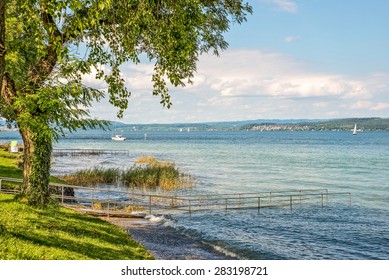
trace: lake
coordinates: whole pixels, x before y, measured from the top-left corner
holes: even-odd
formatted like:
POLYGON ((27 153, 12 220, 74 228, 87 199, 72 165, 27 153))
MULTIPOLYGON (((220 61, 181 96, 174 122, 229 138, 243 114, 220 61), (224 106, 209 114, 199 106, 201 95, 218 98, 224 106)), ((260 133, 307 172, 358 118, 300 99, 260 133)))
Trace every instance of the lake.
MULTIPOLYGON (((198 131, 182 132, 140 131, 122 132, 128 138, 124 141, 112 141, 110 132, 93 131, 76 133, 55 143, 55 148, 104 149, 124 150, 129 151, 128 155, 105 155, 70 157, 54 157, 52 173, 58 175, 74 172, 79 169, 96 166, 130 168, 138 156, 147 155, 175 162, 179 169, 194 176, 198 183, 194 189, 184 192, 211 194, 274 191, 301 189, 324 188, 332 192, 352 192, 352 206, 346 200, 334 204, 330 198, 327 206, 303 204, 291 209, 287 207, 263 209, 259 215, 256 210, 204 212, 163 216, 159 221, 161 226, 173 228, 179 232, 193 237, 213 246, 219 250, 242 259, 389 259, 389 132, 361 132, 354 136, 351 132, 287 131, 272 132, 248 131, 198 131)), ((16 134, 2 132, 0 136, 0 142, 16 138, 16 134)))

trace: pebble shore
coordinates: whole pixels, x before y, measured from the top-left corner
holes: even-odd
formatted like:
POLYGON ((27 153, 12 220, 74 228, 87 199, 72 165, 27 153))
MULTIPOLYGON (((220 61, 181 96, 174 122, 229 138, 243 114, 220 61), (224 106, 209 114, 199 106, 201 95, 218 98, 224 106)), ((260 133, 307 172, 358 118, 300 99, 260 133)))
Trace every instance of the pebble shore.
POLYGON ((231 256, 228 256, 216 250, 211 246, 203 243, 188 236, 178 233, 175 229, 167 227, 157 223, 153 223, 145 219, 139 218, 119 219, 121 218, 110 218, 108 221, 125 229, 136 241, 144 246, 153 254, 156 259, 165 260, 226 260, 237 259, 231 256))

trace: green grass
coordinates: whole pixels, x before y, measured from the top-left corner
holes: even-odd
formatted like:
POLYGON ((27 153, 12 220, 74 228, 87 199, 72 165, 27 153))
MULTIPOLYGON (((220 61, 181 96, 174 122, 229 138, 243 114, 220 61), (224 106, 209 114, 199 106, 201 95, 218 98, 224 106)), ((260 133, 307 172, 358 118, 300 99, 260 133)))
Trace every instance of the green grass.
POLYGON ((18 167, 18 163, 20 160, 20 156, 17 154, 13 154, 9 152, 0 149, 0 177, 1 177, 22 178, 23 174, 23 173, 22 169, 18 167))
MULTIPOLYGON (((38 209, 22 203, 13 195, 0 193, 0 260, 77 260, 90 259, 94 260, 101 259, 105 260, 144 259, 153 259, 152 255, 142 246, 137 243, 122 229, 103 220, 76 212, 72 210, 57 206, 51 206, 45 209, 38 209)), ((22 178, 22 170, 17 165, 19 156, 0 150, 0 176, 7 177, 22 178)))
MULTIPOLYGON (((21 165, 22 159, 22 154, 20 153, 10 153, 9 151, 5 151, 2 149, 0 149, 0 177, 5 177, 21 179, 23 178, 23 172, 22 168, 18 167, 21 165)), ((49 180, 53 183, 65 183, 64 181, 56 177, 51 176, 49 180)))
POLYGON ((143 247, 138 244, 122 229, 98 218, 84 215, 62 207, 53 207, 45 209, 38 209, 21 203, 12 195, 0 193, 0 259, 17 260, 77 260, 90 259, 95 260, 100 259, 104 260, 145 259, 153 259, 152 255, 143 247))

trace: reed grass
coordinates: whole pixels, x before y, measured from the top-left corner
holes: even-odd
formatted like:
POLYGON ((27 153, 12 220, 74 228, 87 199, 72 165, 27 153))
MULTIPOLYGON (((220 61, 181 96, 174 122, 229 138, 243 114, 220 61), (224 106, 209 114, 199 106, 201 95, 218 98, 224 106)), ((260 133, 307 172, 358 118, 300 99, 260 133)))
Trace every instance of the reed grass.
POLYGON ((64 181, 70 184, 86 186, 94 186, 98 184, 111 184, 115 183, 119 181, 121 176, 121 170, 118 168, 111 168, 105 169, 102 167, 92 167, 94 168, 80 170, 75 173, 76 174, 64 175, 62 178, 64 181))
POLYGON ((175 163, 167 161, 160 161, 158 160, 154 157, 150 156, 146 156, 142 155, 134 162, 139 165, 139 164, 148 166, 157 167, 175 167, 175 163))
POLYGON ((136 160, 134 165, 129 170, 121 170, 117 168, 113 168, 105 169, 101 167, 96 167, 77 171, 75 174, 70 175, 66 175, 62 177, 67 183, 71 184, 87 186, 94 186, 100 184, 105 184, 120 183, 126 186, 131 187, 154 188, 158 187, 166 191, 192 187, 196 184, 194 178, 188 174, 183 173, 177 168, 173 162, 165 161, 159 161, 153 157, 142 156, 136 160))

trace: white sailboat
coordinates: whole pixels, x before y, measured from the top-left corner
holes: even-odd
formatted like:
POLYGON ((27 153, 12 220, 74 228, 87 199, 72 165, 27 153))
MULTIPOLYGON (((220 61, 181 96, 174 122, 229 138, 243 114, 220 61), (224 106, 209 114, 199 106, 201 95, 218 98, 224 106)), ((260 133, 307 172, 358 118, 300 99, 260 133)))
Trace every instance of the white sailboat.
MULTIPOLYGON (((126 137, 121 136, 123 135, 117 134, 115 136, 111 136, 111 139, 115 141, 122 141, 126 139, 126 137)), ((116 131, 116 124, 115 122, 114 127, 115 133, 116 131)))
POLYGON ((121 135, 116 135, 110 138, 113 140, 118 141, 122 141, 126 139, 126 138, 121 135))
POLYGON ((356 135, 357 133, 357 124, 354 125, 353 133, 351 134, 356 135))

